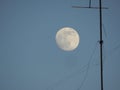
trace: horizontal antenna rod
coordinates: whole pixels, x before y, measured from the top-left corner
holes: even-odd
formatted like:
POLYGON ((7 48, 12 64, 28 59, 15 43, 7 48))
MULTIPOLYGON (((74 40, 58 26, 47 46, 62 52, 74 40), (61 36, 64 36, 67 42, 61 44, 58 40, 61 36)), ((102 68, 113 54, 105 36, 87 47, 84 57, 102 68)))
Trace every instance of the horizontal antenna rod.
MULTIPOLYGON (((99 9, 101 7, 88 7, 76 6, 72 6, 72 8, 87 8, 91 9, 89 8, 94 9, 99 9)), ((103 7, 100 9, 109 9, 107 7, 103 7)))

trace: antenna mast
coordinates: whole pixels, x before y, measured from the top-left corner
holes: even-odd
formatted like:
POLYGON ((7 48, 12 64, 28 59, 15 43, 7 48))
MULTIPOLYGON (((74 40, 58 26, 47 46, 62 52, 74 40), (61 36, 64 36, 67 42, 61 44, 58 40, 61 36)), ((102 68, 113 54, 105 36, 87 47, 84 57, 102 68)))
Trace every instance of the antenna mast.
POLYGON ((102 32, 102 7, 101 9, 102 5, 102 1, 100 0, 99 1, 99 12, 100 16, 99 14, 100 18, 100 42, 99 40, 100 46, 100 64, 101 78, 101 90, 103 90, 103 45, 102 32))
POLYGON ((102 31, 102 9, 109 9, 105 7, 102 7, 102 0, 99 0, 99 7, 91 7, 91 0, 89 0, 89 7, 85 7, 75 6, 71 6, 74 8, 84 8, 95 9, 99 9, 99 15, 100 27, 99 25, 100 31, 100 38, 99 42, 100 46, 100 72, 101 86, 101 90, 105 90, 103 88, 103 44, 102 31))

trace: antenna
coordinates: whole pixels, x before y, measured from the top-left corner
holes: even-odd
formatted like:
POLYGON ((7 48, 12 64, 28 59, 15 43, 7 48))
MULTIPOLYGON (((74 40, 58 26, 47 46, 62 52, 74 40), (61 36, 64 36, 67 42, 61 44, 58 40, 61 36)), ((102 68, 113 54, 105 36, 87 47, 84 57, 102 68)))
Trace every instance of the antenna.
POLYGON ((91 6, 91 0, 89 0, 89 9, 91 6))
POLYGON ((105 7, 102 7, 102 0, 99 0, 99 7, 91 7, 91 0, 89 0, 89 7, 73 6, 71 7, 74 8, 82 8, 95 9, 99 9, 99 16, 100 26, 99 24, 100 32, 100 38, 99 42, 100 46, 100 72, 101 86, 101 90, 103 90, 103 44, 102 31, 102 9, 109 9, 105 7))

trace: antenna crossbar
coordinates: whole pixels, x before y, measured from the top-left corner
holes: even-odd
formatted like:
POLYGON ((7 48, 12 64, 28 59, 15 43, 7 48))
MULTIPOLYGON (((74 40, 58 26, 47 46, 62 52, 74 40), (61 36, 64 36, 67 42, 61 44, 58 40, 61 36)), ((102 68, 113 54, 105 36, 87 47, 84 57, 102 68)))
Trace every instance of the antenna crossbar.
MULTIPOLYGON (((95 9, 99 9, 101 8, 99 7, 88 7, 76 6, 72 6, 72 8, 84 8, 95 9)), ((103 7, 101 9, 109 9, 107 7, 103 7)))

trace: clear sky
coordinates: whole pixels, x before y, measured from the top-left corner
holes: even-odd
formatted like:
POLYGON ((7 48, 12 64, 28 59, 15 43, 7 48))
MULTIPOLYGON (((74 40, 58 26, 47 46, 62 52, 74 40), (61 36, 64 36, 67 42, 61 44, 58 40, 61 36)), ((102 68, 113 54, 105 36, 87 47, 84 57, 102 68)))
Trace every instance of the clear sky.
MULTIPOLYGON (((98 44, 99 38, 99 11, 95 9, 94 10, 88 9, 72 8, 72 6, 88 6, 90 0, 29 0, 0 0, 0 90, 100 90, 100 76, 99 42, 98 44), (77 30, 80 35, 80 43, 77 49, 70 52, 66 52, 58 48, 55 41, 55 35, 58 30, 66 26, 71 27, 77 30)), ((104 90, 120 90, 120 30, 120 14, 119 10, 120 0, 102 0, 104 7, 108 7, 110 9, 103 10, 103 35, 104 43, 103 47, 104 79, 104 90)), ((92 0, 92 6, 98 6, 98 0, 92 0)))

